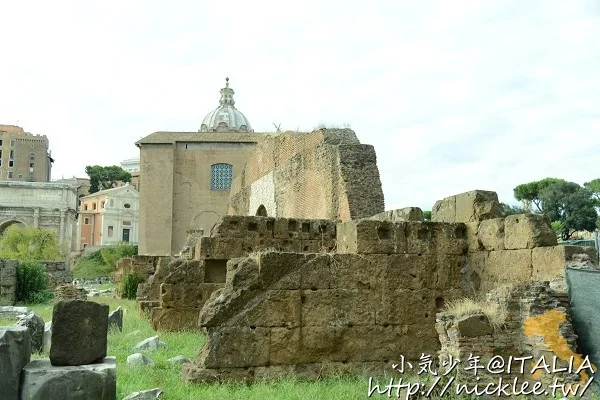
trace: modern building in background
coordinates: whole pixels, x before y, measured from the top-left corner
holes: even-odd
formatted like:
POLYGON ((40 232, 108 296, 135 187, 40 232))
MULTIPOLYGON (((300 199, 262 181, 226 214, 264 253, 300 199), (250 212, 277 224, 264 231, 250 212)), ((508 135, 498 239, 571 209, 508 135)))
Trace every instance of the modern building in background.
POLYGON ((49 149, 49 139, 44 135, 35 135, 25 131, 22 127, 11 125, 0 125, 0 181, 17 181, 40 182, 49 182, 51 177, 51 169, 53 160, 49 149))
POLYGON ((120 163, 121 168, 126 171, 130 173, 132 177, 131 181, 131 185, 139 192, 140 162, 140 158, 132 158, 124 160, 120 163))
POLYGON ((77 250, 82 250, 87 246, 98 246, 116 244, 120 242, 128 242, 137 243, 139 227, 138 221, 139 209, 139 194, 132 186, 127 185, 100 191, 80 198, 77 234, 77 250))

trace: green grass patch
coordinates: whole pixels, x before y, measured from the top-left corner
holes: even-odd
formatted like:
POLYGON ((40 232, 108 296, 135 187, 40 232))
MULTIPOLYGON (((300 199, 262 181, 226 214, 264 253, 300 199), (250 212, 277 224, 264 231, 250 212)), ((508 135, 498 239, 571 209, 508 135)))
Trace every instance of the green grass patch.
MULTIPOLYGON (((136 302, 119 298, 98 296, 89 299, 101 303, 108 304, 111 311, 120 306, 124 308, 123 332, 111 330, 108 335, 108 355, 117 357, 117 398, 121 398, 133 392, 159 387, 164 391, 163 400, 178 399, 184 400, 193 399, 280 399, 284 400, 299 399, 363 399, 367 397, 368 379, 364 377, 352 376, 344 376, 314 381, 307 381, 291 377, 267 382, 259 382, 248 385, 240 383, 212 384, 187 384, 183 381, 181 372, 182 368, 181 364, 171 365, 166 361, 170 358, 181 355, 194 360, 203 344, 205 339, 201 332, 155 332, 147 319, 138 314, 136 302), (156 335, 167 344, 168 348, 154 351, 141 352, 155 362, 155 367, 129 366, 125 363, 128 355, 134 354, 133 346, 142 340, 156 335)), ((53 304, 29 306, 46 321, 51 321, 53 304)))

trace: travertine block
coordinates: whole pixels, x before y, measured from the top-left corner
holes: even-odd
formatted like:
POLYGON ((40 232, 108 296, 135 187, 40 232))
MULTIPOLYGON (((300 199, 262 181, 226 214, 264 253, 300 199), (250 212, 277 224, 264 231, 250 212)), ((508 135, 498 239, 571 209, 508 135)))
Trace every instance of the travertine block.
POLYGON ((532 214, 518 214, 505 217, 504 240, 504 245, 506 249, 521 249, 545 246, 552 246, 557 245, 557 238, 555 232, 552 230, 549 219, 545 216, 532 214))
POLYGON ((505 228, 505 223, 504 218, 494 218, 479 222, 478 235, 478 239, 485 250, 502 250, 506 247, 504 246, 505 228))

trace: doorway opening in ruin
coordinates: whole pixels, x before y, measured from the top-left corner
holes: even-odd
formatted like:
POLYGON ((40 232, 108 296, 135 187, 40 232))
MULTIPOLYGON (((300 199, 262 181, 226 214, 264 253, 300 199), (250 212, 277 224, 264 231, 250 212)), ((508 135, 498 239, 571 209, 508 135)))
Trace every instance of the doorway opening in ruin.
POLYGON ((268 215, 267 211, 264 205, 261 204, 258 208, 255 215, 258 216, 260 216, 267 217, 268 215))

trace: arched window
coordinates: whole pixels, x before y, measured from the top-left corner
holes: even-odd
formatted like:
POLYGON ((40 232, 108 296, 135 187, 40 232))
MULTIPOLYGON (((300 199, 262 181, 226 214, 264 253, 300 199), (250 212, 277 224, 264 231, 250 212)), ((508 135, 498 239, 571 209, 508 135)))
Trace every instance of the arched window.
POLYGON ((230 190, 233 176, 233 167, 231 164, 221 163, 211 165, 211 190, 230 190))
POLYGON ((258 208, 256 214, 256 216, 264 216, 264 217, 268 216, 267 210, 266 210, 265 206, 261 204, 258 208))

